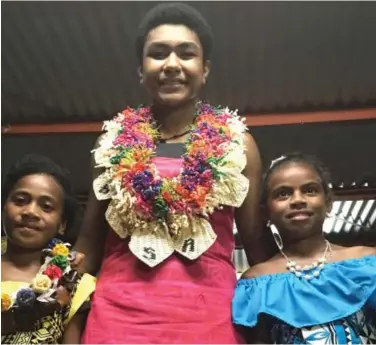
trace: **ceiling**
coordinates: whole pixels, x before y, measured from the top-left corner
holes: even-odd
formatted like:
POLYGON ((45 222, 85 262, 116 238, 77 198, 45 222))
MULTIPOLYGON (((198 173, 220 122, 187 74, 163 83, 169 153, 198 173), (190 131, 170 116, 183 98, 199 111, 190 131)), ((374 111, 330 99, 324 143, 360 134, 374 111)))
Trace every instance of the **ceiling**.
MULTIPOLYGON (((376 105, 376 17, 376 2, 230 2, 191 2, 207 19, 213 28, 215 40, 215 47, 212 62, 212 72, 202 97, 215 104, 229 105, 244 114, 268 112, 291 112, 295 111, 370 107, 376 105)), ((139 84, 137 73, 137 62, 133 43, 138 23, 147 10, 157 3, 144 1, 67 1, 13 2, 3 1, 2 8, 2 124, 69 122, 102 120, 111 116, 127 105, 135 106, 148 101, 139 84)))

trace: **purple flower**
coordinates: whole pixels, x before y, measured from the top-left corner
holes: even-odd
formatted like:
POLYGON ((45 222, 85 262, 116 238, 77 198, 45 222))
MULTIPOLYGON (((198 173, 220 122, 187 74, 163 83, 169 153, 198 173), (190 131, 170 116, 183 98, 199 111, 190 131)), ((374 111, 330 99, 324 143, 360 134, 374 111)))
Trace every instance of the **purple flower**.
POLYGON ((21 307, 33 307, 36 300, 36 296, 33 290, 29 288, 25 288, 27 289, 22 289, 19 291, 18 292, 16 298, 16 303, 21 307))
POLYGON ((214 111, 213 107, 208 104, 204 103, 200 104, 200 113, 213 113, 214 111))
POLYGON ((147 170, 143 171, 145 172, 140 172, 134 175, 133 179, 132 180, 133 187, 136 191, 140 192, 149 187, 151 182, 153 181, 153 176, 151 172, 147 170))
POLYGON ((139 188, 139 192, 141 193, 142 197, 145 201, 154 199, 159 193, 162 186, 162 180, 154 182, 142 183, 141 183, 135 187, 139 188))
POLYGON ((213 128, 208 128, 206 131, 206 135, 208 138, 212 138, 213 136, 217 136, 218 134, 217 130, 216 130, 213 128))
POLYGON ((187 168, 183 170, 182 175, 184 177, 194 176, 196 174, 195 170, 191 167, 187 167, 187 168))

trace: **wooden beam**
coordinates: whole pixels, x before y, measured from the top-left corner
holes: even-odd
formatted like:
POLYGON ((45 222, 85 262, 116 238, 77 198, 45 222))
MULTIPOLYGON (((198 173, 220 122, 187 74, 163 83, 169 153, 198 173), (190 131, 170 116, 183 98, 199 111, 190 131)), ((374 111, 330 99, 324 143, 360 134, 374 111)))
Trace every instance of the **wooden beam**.
POLYGON ((369 109, 346 110, 314 112, 300 113, 288 113, 284 114, 280 113, 261 115, 263 114, 257 114, 247 115, 245 123, 249 126, 287 125, 288 124, 320 123, 331 122, 365 120, 376 119, 376 108, 367 108, 369 109))
MULTIPOLYGON (((376 108, 371 108, 367 109, 330 111, 299 113, 294 113, 256 114, 242 115, 245 119, 246 125, 251 127, 260 126, 296 124, 345 121, 352 121, 376 119, 376 108)), ((63 123, 41 124, 36 124, 2 125, 2 134, 21 134, 76 133, 100 133, 102 126, 102 122, 86 122, 84 123, 63 123)))
POLYGON ((333 198, 335 201, 340 200, 363 200, 376 199, 376 188, 370 187, 364 187, 360 188, 349 188, 339 189, 333 190, 334 198, 333 198))
POLYGON ((2 134, 41 134, 64 133, 97 133, 101 132, 103 124, 102 122, 85 122, 83 123, 63 123, 41 124, 31 124, 9 125, 2 125, 2 134))

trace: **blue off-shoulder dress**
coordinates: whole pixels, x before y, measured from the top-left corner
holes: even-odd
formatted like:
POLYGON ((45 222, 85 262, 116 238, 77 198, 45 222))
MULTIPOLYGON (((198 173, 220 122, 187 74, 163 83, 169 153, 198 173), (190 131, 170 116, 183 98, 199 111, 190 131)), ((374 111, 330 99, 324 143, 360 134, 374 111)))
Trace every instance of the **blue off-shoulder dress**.
POLYGON ((293 274, 288 272, 261 276, 254 278, 240 279, 235 290, 232 305, 233 323, 247 327, 253 327, 257 325, 261 316, 267 327, 271 341, 280 344, 376 344, 376 255, 330 263, 325 266, 319 277, 308 281, 297 277, 293 274))

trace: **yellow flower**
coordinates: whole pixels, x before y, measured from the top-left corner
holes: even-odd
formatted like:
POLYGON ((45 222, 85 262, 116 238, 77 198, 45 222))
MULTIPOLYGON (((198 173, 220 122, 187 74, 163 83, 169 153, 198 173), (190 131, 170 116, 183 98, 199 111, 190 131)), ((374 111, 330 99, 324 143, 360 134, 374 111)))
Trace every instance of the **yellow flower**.
POLYGON ((57 243, 52 250, 51 254, 54 256, 60 255, 64 256, 68 256, 69 252, 69 248, 63 244, 61 243, 57 243))
POLYGON ((34 292, 39 293, 43 293, 47 292, 50 288, 52 284, 52 282, 50 278, 46 275, 42 274, 37 274, 35 278, 33 280, 31 286, 34 292))
POLYGON ((8 294, 4 293, 2 293, 1 296, 1 312, 6 311, 10 309, 12 305, 12 301, 10 296, 8 294))

